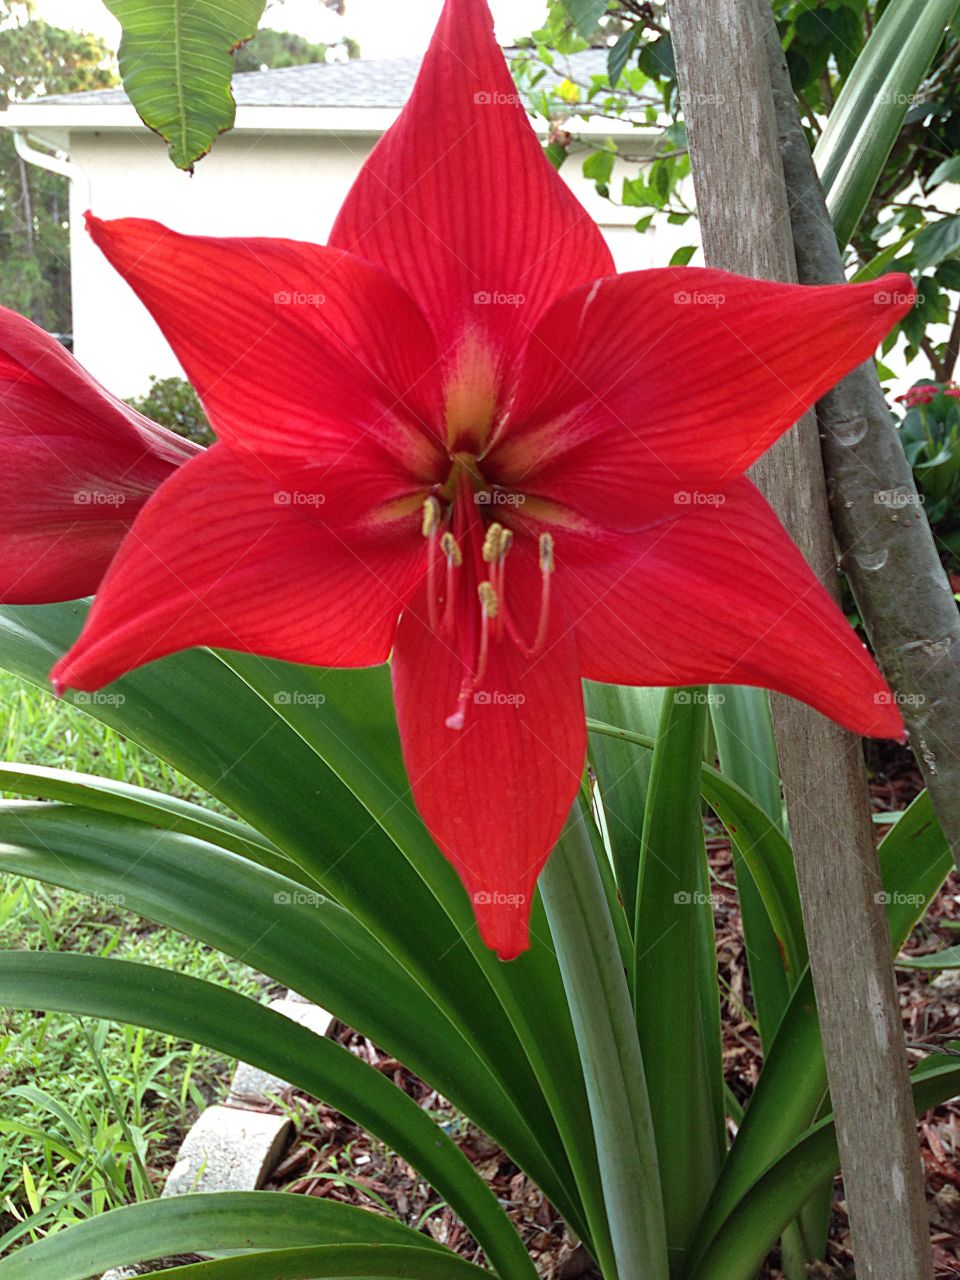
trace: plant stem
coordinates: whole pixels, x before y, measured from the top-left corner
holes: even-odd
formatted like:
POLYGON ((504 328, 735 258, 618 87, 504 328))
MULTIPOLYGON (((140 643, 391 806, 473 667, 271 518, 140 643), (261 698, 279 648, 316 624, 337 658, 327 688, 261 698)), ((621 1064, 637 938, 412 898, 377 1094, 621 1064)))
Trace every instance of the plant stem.
POLYGON ((628 988, 615 932, 580 803, 576 801, 565 828, 539 881, 581 1055, 618 1274, 605 1274, 605 1280, 667 1280, 669 1273, 657 1153, 641 1055, 628 988))

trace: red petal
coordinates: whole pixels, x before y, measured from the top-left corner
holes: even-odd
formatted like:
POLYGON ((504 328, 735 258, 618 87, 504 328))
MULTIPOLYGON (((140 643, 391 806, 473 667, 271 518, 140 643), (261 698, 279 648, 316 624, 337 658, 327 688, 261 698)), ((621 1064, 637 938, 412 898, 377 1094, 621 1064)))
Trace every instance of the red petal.
POLYGON ((661 494, 730 481, 745 471, 817 398, 866 357, 911 305, 915 295, 909 276, 890 276, 867 284, 815 287, 767 283, 712 270, 673 268, 627 274, 578 290, 560 300, 543 319, 532 338, 509 428, 489 465, 508 484, 521 475, 526 488, 591 513, 601 523, 636 529, 648 522, 647 503, 661 494))
POLYGON ((201 397, 219 438, 249 450, 312 460, 317 451, 347 450, 366 435, 406 460, 411 471, 429 470, 437 451, 429 433, 438 430, 441 416, 437 354, 423 317, 407 295, 382 271, 336 250, 280 239, 227 239, 180 235, 151 220, 131 219, 104 222, 87 215, 94 240, 152 313, 201 397))
POLYGON ((76 598, 95 590, 119 544, 146 499, 178 466, 198 452, 197 447, 158 426, 109 394, 51 336, 18 314, 0 307, 0 440, 4 460, 0 473, 0 503, 4 512, 0 540, 0 601, 27 605, 76 598))
POLYGON ((425 551, 417 513, 386 528, 339 530, 323 522, 322 509, 277 503, 275 485, 226 446, 218 444, 182 469, 146 505, 109 570, 79 640, 51 673, 55 684, 82 689, 94 689, 138 666, 184 648, 207 645, 250 652, 277 659, 328 666, 366 666, 387 660, 399 614, 420 576, 425 551))
MULTIPOLYGON (((456 706, 464 671, 458 651, 421 621, 426 606, 422 595, 401 619, 393 661, 394 694, 405 760, 417 807, 442 852, 455 866, 469 893, 482 937, 504 959, 512 959, 528 947, 528 920, 536 881, 566 819, 581 780, 585 754, 585 731, 578 660, 574 639, 559 610, 554 610, 546 647, 539 657, 527 658, 505 637, 492 643, 486 675, 468 707, 462 730, 448 728, 444 722, 456 706)), ((517 543, 509 555, 507 597, 514 601, 535 601, 540 589, 535 556, 517 543)), ((537 624, 533 618, 519 618, 518 622, 532 639, 537 624)))
POLYGON ((412 95, 401 115, 368 158, 336 221, 329 242, 381 265, 405 285, 430 320, 442 350, 457 349, 468 332, 495 351, 495 360, 524 346, 529 329, 552 300, 575 285, 614 272, 613 261, 599 231, 545 157, 529 121, 495 36, 485 0, 447 0, 412 95))
POLYGON ((891 692, 862 643, 814 575, 759 492, 745 479, 729 488, 721 505, 689 507, 685 514, 649 530, 630 534, 598 531, 594 539, 575 534, 557 538, 557 584, 574 614, 584 677, 632 685, 675 686, 710 683, 755 685, 777 690, 805 702, 855 732, 874 737, 902 737, 903 722, 891 692))

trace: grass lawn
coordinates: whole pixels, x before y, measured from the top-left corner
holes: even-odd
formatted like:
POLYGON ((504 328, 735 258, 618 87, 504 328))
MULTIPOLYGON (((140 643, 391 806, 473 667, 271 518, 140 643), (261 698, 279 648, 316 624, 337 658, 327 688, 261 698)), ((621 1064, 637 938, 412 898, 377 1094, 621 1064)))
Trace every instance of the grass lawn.
MULTIPOLYGON (((210 1050, 155 1033, 66 1015, 0 1010, 0 1086, 5 1100, 0 1119, 0 1252, 104 1208, 155 1195, 183 1134, 202 1105, 221 1092, 231 1065, 210 1050)), ((157 927, 101 898, 45 886, 0 873, 0 949, 66 949, 153 964, 225 984, 247 994, 258 994, 263 983, 252 970, 168 929, 157 927)), ((0 760, 68 768, 120 779, 203 802, 203 794, 163 762, 73 707, 0 672, 0 760)))

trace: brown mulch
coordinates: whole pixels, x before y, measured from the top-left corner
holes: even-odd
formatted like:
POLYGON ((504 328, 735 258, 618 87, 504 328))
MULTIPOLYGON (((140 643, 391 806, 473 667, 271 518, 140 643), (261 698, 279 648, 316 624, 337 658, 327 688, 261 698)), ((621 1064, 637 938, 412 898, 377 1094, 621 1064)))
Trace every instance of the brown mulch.
MULTIPOLYGON (((268 1187, 334 1199, 392 1214, 474 1262, 483 1263, 482 1251, 450 1210, 412 1168, 334 1109, 291 1091, 282 1101, 298 1119, 298 1135, 268 1187)), ((450 1134, 487 1181, 515 1223, 543 1280, 592 1280, 597 1275, 549 1202, 498 1146, 395 1059, 346 1026, 338 1024, 333 1031, 340 1043, 391 1079, 450 1134)), ((729 843, 715 824, 708 824, 708 852, 713 875, 724 1032, 723 1053, 727 1083, 738 1099, 745 1102, 755 1086, 762 1062, 755 1025, 729 843)), ((926 1174, 936 1280, 960 1280, 960 1101, 936 1108, 920 1119, 921 1152, 926 1174)), ((935 972, 896 970, 906 1037, 914 1062, 930 1047, 960 1038, 960 973, 954 985, 947 976, 934 986, 935 972)), ((923 786, 908 753, 887 752, 872 760, 872 802, 877 812, 902 810, 923 786)), ((960 878, 952 874, 926 917, 907 944, 906 951, 917 955, 960 943, 960 878)), ((843 1188, 837 1179, 826 1261, 809 1271, 810 1280, 849 1280, 855 1275, 843 1188)), ((763 1280, 783 1280, 775 1250, 761 1273, 763 1280)))

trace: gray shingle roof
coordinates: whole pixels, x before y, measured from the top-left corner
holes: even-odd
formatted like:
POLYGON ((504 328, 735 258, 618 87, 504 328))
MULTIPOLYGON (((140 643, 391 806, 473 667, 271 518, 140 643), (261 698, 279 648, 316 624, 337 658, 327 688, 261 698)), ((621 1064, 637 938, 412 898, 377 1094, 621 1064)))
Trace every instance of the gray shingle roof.
MULTIPOLYGON (((232 82, 237 106, 400 108, 409 97, 421 60, 415 57, 378 60, 357 60, 341 63, 315 64, 237 74, 232 82)), ((558 56, 556 71, 547 73, 543 85, 558 81, 568 72, 580 82, 605 72, 607 51, 603 49, 590 49, 565 57, 558 56)), ((122 88, 32 98, 29 105, 68 104, 85 107, 124 105, 129 99, 122 88)))

